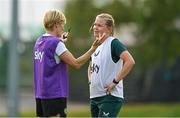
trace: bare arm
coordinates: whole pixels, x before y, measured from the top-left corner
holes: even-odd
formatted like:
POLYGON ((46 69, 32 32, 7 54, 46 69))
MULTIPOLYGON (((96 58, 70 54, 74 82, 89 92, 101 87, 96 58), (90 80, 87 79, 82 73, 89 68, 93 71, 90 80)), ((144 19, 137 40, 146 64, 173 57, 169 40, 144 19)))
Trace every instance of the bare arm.
POLYGON ((97 48, 93 49, 90 49, 84 54, 78 58, 77 59, 73 56, 71 52, 67 50, 68 51, 66 51, 62 54, 60 56, 61 61, 62 60, 69 65, 76 69, 78 69, 84 64, 86 63, 84 62, 87 62, 92 54, 95 50, 97 48))
POLYGON ((78 69, 88 61, 90 57, 96 49, 102 42, 101 40, 104 38, 105 34, 102 34, 104 35, 98 37, 93 43, 90 49, 84 54, 78 58, 77 59, 72 55, 70 51, 66 51, 62 54, 60 55, 60 59, 62 60, 69 65, 77 69, 78 69))
POLYGON ((91 69, 91 63, 90 61, 88 68, 88 82, 91 82, 91 72, 92 74, 91 69))
POLYGON ((134 59, 133 58, 129 52, 128 51, 124 51, 120 56, 120 57, 124 62, 124 64, 122 70, 120 71, 119 72, 116 78, 114 79, 117 81, 119 81, 125 78, 132 68, 135 63, 134 59))
MULTIPOLYGON (((134 59, 133 58, 129 52, 128 51, 124 51, 120 56, 120 57, 124 62, 124 66, 123 64, 122 70, 119 71, 115 79, 116 82, 118 82, 124 79, 130 71, 135 63, 134 59)), ((106 88, 105 86, 107 92, 111 92, 112 90, 116 85, 116 84, 112 82, 113 83, 109 84, 106 88)))

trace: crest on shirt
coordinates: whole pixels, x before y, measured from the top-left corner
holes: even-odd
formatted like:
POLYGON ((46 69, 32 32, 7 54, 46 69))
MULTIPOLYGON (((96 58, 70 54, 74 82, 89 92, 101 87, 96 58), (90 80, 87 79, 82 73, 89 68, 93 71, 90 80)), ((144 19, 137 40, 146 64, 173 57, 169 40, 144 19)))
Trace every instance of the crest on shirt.
POLYGON ((100 51, 99 49, 99 51, 94 53, 94 55, 95 57, 99 55, 100 51))

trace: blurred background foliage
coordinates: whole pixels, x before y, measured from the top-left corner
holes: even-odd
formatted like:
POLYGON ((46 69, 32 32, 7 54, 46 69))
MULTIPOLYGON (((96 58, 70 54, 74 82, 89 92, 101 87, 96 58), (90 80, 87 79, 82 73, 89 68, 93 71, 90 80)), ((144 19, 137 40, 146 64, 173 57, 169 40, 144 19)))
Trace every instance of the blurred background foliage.
MULTIPOLYGON (((115 33, 121 40, 121 36, 118 31, 124 25, 130 28, 133 26, 134 30, 132 34, 135 40, 135 42, 131 45, 125 44, 130 52, 133 56, 136 62, 136 64, 132 71, 124 81, 126 102, 163 101, 167 102, 172 101, 180 101, 179 87, 180 81, 180 10, 180 0, 106 0, 102 1, 94 0, 67 0, 64 12, 67 18, 67 25, 71 27, 70 37, 66 44, 69 50, 77 57, 79 56, 89 49, 93 40, 92 33, 90 30, 96 16, 97 15, 105 12, 111 14, 115 20, 115 33), (174 98, 170 98, 170 96, 174 96, 174 98)), ((45 31, 41 30, 36 34, 32 35, 32 40, 29 42, 25 42, 21 39, 19 46, 21 77, 21 81, 20 85, 25 88, 33 89, 33 64, 32 60, 33 52, 33 46, 37 37, 45 31)), ((88 95, 87 72, 88 62, 79 70, 75 70, 70 67, 69 66, 70 89, 70 100, 88 102, 88 95)), ((9 40, 5 39, 0 33, 1 44, 0 49, 0 86, 2 89, 6 87, 7 73, 8 43, 9 40)))

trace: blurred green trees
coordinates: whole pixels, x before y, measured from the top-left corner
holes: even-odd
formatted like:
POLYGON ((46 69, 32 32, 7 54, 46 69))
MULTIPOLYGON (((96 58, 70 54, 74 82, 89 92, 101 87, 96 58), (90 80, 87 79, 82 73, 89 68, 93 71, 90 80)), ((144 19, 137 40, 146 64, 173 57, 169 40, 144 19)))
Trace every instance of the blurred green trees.
MULTIPOLYGON (((136 24, 137 28, 136 34, 134 35, 136 39, 136 43, 130 49, 135 58, 136 62, 140 62, 135 66, 139 66, 141 71, 150 66, 157 63, 161 62, 166 65, 172 64, 175 58, 180 55, 180 39, 179 41, 180 35, 180 1, 174 0, 122 0, 102 1, 90 0, 92 1, 86 0, 75 0, 73 1, 67 1, 67 4, 65 8, 65 13, 67 17, 68 21, 73 28, 72 33, 72 39, 77 41, 80 37, 86 39, 90 38, 90 34, 88 31, 92 24, 95 18, 95 16, 103 12, 112 14, 115 20, 116 28, 119 28, 121 24, 125 24, 132 23, 136 24)), ((69 43, 76 48, 77 43, 69 43)), ((90 45, 88 40, 87 43, 83 42, 87 45, 90 45)))
POLYGON ((136 50, 136 58, 143 63, 143 65, 148 67, 149 66, 155 63, 157 63, 161 62, 164 66, 170 65, 172 64, 177 56, 180 56, 180 39, 179 41, 180 35, 180 1, 172 0, 145 0, 143 4, 144 4, 140 9, 140 13, 141 17, 138 18, 136 23, 137 23, 139 28, 138 33, 138 40, 136 50))
MULTIPOLYGON (((109 13, 114 17, 115 21, 115 25, 116 29, 120 29, 122 24, 125 25, 131 23, 135 24, 136 30, 134 34, 133 34, 136 40, 135 44, 131 47, 128 47, 136 61, 135 72, 136 70, 136 77, 137 77, 148 70, 158 64, 162 65, 166 68, 170 68, 174 62, 177 57, 180 56, 180 9, 180 1, 174 0, 110 0, 112 1, 105 0, 101 1, 93 0, 72 0, 67 2, 65 9, 65 14, 67 17, 67 21, 72 28, 71 37, 67 44, 72 52, 77 56, 83 53, 90 46, 93 39, 89 30, 93 23, 96 16, 97 15, 104 12, 109 13)), ((78 81, 71 80, 70 91, 74 91, 74 95, 80 95, 74 89, 76 88, 83 91, 87 91, 88 85, 82 85, 87 79, 87 65, 83 66, 83 70, 78 71, 70 70, 70 79, 76 78, 75 79, 79 78, 78 81)), ((84 97, 88 97, 85 94, 84 97)), ((84 100, 83 97, 82 95, 82 100, 84 100)))
MULTIPOLYGON (((117 29, 121 28, 122 25, 131 23, 135 24, 137 30, 133 34, 136 39, 135 45, 128 47, 134 58, 136 62, 135 71, 142 73, 146 71, 154 65, 160 63, 167 67, 172 65, 177 57, 180 56, 180 1, 178 0, 67 0, 65 5, 65 14, 67 18, 67 25, 71 27, 70 37, 66 44, 69 50, 77 57, 84 53, 91 45, 93 40, 92 33, 90 30, 96 16, 97 15, 104 12, 112 14, 115 20, 116 28, 117 29)), ((88 93, 83 94, 78 91, 88 91, 87 79, 87 70, 88 62, 82 69, 77 71, 71 68, 69 68, 70 85, 71 89, 71 96, 81 96, 82 100, 88 100, 88 93)), ((33 69, 32 56, 34 40, 38 37, 36 33, 31 42, 21 42, 25 44, 25 51, 21 55, 20 65, 22 77, 21 82, 23 82, 31 85, 33 80, 33 69)), ((6 69, 7 61, 7 43, 4 41, 0 47, 0 85, 6 81, 7 67, 6 69)))

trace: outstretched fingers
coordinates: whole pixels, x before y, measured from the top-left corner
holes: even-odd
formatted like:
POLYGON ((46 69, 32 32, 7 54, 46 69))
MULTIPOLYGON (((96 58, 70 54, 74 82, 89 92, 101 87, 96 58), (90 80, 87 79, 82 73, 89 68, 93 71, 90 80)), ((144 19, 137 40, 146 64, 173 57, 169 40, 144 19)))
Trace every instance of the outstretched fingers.
POLYGON ((104 39, 104 38, 106 34, 106 33, 101 34, 99 33, 97 38, 95 39, 101 41, 104 39))
POLYGON ((96 37, 95 43, 98 45, 102 44, 104 38, 106 34, 104 32, 103 34, 99 34, 98 37, 96 37))

